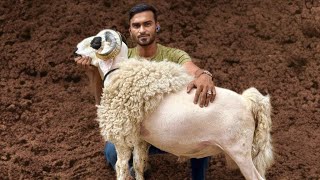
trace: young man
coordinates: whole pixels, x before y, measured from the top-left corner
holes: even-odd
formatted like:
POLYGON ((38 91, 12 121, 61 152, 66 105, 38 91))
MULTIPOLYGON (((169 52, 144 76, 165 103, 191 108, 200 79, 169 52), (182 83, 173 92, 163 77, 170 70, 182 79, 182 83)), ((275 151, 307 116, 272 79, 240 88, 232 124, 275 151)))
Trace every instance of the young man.
MULTIPOLYGON (((191 60, 190 56, 185 52, 178 49, 166 47, 157 43, 156 42, 156 36, 160 29, 160 25, 157 19, 157 12, 154 7, 146 4, 140 4, 135 6, 130 10, 129 15, 130 29, 129 27, 130 36, 138 45, 134 48, 129 48, 128 57, 142 58, 150 60, 159 61, 166 59, 180 64, 186 68, 187 72, 194 76, 195 78, 187 87, 187 92, 190 92, 193 88, 197 88, 194 100, 195 105, 199 102, 200 107, 208 106, 209 102, 213 102, 215 95, 215 91, 214 84, 211 73, 196 66, 191 60)), ((96 104, 100 104, 100 98, 102 90, 102 81, 97 69, 92 67, 91 66, 87 72, 91 88, 95 96, 96 104)), ((205 179, 205 172, 208 164, 209 158, 194 159, 191 159, 192 173, 192 179, 195 180, 205 179)), ((105 150, 106 160, 114 167, 117 160, 117 156, 114 145, 108 141, 105 150)), ((75 60, 78 64, 86 66, 90 64, 91 59, 87 57, 83 57, 79 58, 75 58, 75 60)), ((151 147, 148 152, 151 154, 166 153, 152 146, 151 147)))

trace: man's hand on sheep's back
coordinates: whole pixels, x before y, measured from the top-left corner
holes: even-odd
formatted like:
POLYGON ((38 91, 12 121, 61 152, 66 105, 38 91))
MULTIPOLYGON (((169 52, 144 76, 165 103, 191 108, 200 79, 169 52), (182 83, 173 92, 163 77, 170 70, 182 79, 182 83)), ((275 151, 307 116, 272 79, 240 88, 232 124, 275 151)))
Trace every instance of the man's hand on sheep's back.
POLYGON ((215 86, 211 76, 205 75, 207 74, 202 74, 197 78, 192 81, 188 84, 187 90, 188 94, 193 88, 197 88, 194 99, 194 103, 197 104, 199 101, 199 106, 201 107, 205 106, 206 108, 209 104, 209 102, 213 102, 214 99, 216 95, 215 86))

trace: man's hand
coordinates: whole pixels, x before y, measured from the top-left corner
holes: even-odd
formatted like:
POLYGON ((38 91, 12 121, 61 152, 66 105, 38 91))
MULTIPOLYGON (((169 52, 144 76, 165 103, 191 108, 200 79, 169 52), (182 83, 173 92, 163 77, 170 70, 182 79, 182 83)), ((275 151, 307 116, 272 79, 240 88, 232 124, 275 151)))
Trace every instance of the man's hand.
POLYGON ((85 68, 85 70, 95 70, 96 68, 97 67, 91 66, 91 61, 93 60, 89 57, 84 56, 80 56, 75 58, 74 57, 74 61, 78 64, 77 65, 81 66, 85 68))
POLYGON ((97 67, 92 65, 91 64, 92 59, 89 57, 80 57, 82 56, 74 58, 74 60, 77 64, 77 65, 82 67, 85 71, 89 79, 89 88, 91 92, 95 97, 95 101, 98 106, 100 103, 102 91, 102 85, 103 83, 99 72, 97 67))
POLYGON ((197 88, 194 99, 194 103, 197 104, 199 100, 199 103, 200 107, 204 107, 203 106, 207 107, 209 103, 209 102, 213 102, 214 98, 215 98, 216 94, 214 83, 211 76, 210 76, 206 74, 202 74, 199 76, 194 80, 189 83, 187 87, 187 91, 189 94, 193 88, 197 88))

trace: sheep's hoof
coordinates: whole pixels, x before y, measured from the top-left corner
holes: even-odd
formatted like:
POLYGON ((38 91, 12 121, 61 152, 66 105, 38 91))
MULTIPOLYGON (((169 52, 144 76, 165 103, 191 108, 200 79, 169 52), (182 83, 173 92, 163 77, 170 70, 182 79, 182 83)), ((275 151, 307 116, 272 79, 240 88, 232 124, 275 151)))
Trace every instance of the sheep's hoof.
MULTIPOLYGON (((144 177, 149 177, 151 174, 151 167, 150 163, 146 163, 146 165, 144 173, 144 177)), ((130 175, 134 180, 135 178, 135 171, 132 165, 129 170, 130 175)))

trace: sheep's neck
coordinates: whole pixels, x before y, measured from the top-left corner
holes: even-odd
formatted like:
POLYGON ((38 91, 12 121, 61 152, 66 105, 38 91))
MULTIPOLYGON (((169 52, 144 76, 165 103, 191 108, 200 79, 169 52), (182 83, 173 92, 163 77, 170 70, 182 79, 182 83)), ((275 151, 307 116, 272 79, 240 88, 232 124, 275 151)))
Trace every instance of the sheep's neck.
POLYGON ((100 61, 99 63, 99 67, 102 72, 103 75, 107 74, 109 71, 113 69, 118 67, 118 64, 123 61, 122 58, 120 58, 116 57, 115 59, 111 59, 108 61, 100 61))
POLYGON ((99 65, 98 66, 102 79, 104 75, 108 73, 108 70, 109 72, 112 68, 113 64, 114 64, 113 59, 112 60, 106 61, 99 61, 99 65))

